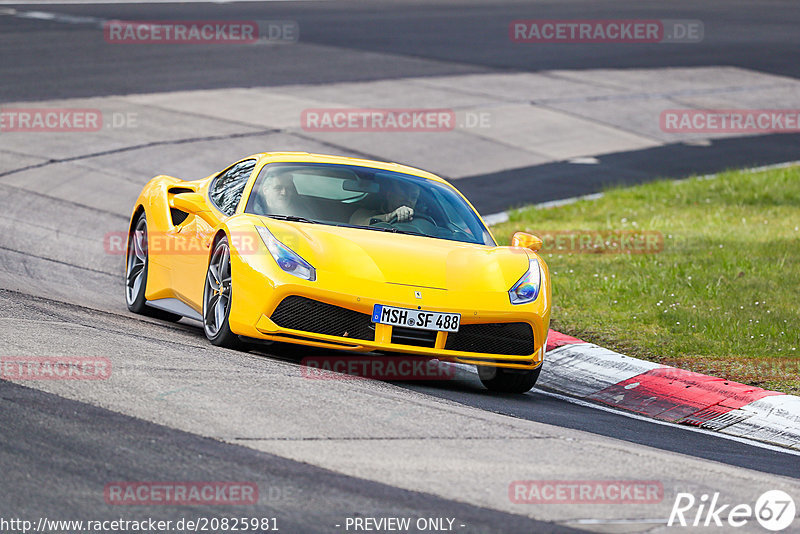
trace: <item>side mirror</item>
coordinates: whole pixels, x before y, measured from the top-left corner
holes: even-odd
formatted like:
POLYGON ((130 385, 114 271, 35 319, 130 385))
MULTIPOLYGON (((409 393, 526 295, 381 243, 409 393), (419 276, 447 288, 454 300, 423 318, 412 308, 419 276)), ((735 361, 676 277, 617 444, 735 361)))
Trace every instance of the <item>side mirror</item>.
POLYGON ((218 222, 213 215, 202 194, 191 192, 186 192, 171 196, 169 203, 170 207, 195 215, 207 222, 212 227, 216 226, 218 222))
POLYGON ((515 232, 511 239, 511 246, 516 247, 528 248, 534 251, 538 251, 542 248, 543 244, 542 240, 538 237, 534 235, 523 232, 515 232))
POLYGON ((198 193, 190 192, 175 194, 171 199, 170 206, 185 212, 192 214, 197 214, 202 211, 208 211, 208 207, 202 195, 198 193))

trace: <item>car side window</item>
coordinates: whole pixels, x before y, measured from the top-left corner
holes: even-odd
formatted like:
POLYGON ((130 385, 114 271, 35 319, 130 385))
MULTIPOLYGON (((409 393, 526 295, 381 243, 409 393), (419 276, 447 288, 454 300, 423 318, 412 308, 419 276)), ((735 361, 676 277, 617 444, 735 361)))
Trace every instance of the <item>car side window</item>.
POLYGON ((209 195, 212 201, 220 211, 229 216, 234 214, 242 195, 247 182, 256 164, 256 160, 246 160, 232 166, 218 175, 211 184, 209 191, 209 195))

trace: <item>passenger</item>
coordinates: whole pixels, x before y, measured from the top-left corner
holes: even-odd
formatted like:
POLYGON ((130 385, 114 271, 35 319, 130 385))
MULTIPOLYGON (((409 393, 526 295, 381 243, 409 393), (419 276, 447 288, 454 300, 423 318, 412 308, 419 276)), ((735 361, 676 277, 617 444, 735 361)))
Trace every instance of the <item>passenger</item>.
POLYGON ((273 215, 291 215, 305 217, 309 217, 307 206, 297 191, 291 171, 285 170, 277 170, 273 175, 266 178, 261 186, 260 193, 256 203, 256 209, 258 213, 273 215))

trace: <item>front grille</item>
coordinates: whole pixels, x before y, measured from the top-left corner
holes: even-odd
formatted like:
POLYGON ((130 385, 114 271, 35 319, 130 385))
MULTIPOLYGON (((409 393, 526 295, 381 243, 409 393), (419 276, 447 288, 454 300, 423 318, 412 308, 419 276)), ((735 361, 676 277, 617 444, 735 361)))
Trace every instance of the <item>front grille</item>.
POLYGON ((434 348, 436 339, 437 332, 433 331, 410 328, 405 327, 393 326, 391 342, 394 344, 400 344, 416 346, 434 348))
POLYGON ((448 333, 444 349, 457 351, 494 354, 525 355, 533 354, 535 348, 534 343, 534 338, 531 326, 527 323, 515 322, 517 323, 494 323, 461 325, 458 333, 448 333))
POLYGON ((364 340, 374 340, 374 326, 371 321, 371 316, 351 310, 300 296, 291 296, 284 298, 270 317, 279 327, 320 334, 364 340))

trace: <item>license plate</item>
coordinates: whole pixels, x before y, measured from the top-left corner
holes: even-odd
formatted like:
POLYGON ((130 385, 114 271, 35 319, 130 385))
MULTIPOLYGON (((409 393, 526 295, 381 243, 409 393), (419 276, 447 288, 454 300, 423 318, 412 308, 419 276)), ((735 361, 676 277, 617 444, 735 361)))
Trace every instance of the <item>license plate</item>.
POLYGON ((457 332, 460 324, 460 314, 435 312, 416 309, 410 309, 387 306, 376 304, 373 309, 372 322, 377 323, 427 330, 438 331, 457 332))

